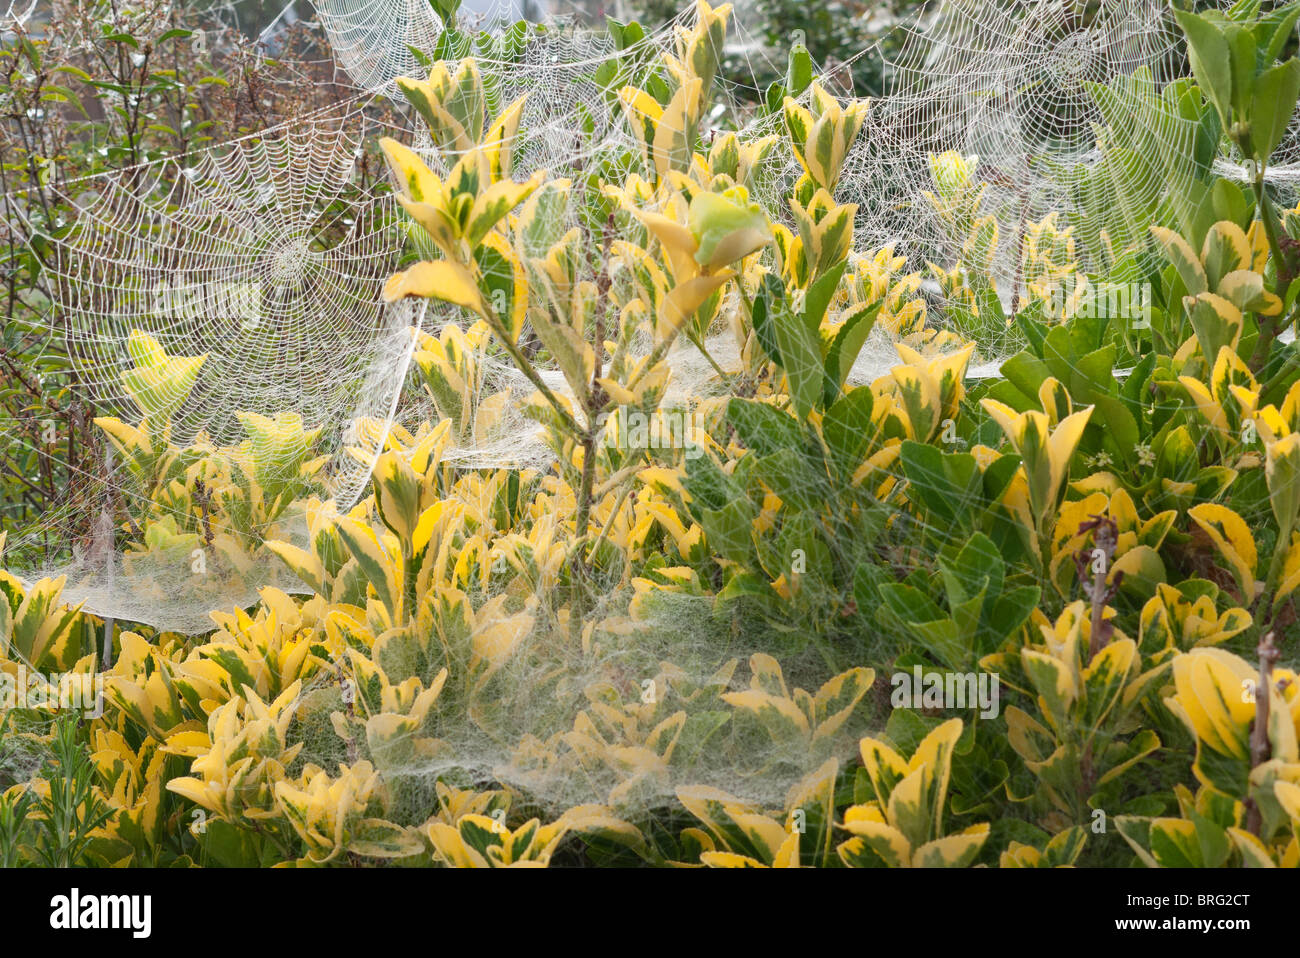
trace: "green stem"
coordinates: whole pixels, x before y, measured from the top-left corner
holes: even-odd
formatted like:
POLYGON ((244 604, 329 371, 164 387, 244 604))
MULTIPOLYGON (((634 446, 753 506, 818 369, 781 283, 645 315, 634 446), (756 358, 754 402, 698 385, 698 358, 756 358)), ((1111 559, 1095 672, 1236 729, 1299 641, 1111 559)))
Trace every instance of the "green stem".
POLYGON ((570 611, 569 623, 571 640, 576 643, 580 637, 582 623, 587 613, 587 564, 583 549, 588 533, 596 458, 594 433, 589 432, 582 438, 583 461, 580 485, 577 495, 577 510, 575 524, 575 540, 571 555, 571 573, 573 596, 570 611))
POLYGON ((584 431, 565 406, 541 377, 532 364, 512 340, 496 312, 488 303, 483 301, 484 315, 515 364, 550 404, 575 439, 581 437, 584 431))
POLYGON ((688 337, 716 372, 725 384, 730 378, 730 374, 723 370, 706 348, 703 340, 692 335, 688 337))
MULTIPOLYGON (((1278 292, 1281 297, 1285 296, 1294 273, 1291 263, 1282 250, 1276 215, 1266 190, 1264 175, 1265 167, 1261 164, 1257 169, 1254 185, 1257 196, 1258 211, 1276 267, 1278 292)), ((1254 371, 1260 370, 1266 362, 1273 343, 1284 324, 1283 318, 1260 317, 1260 330, 1255 350, 1249 361, 1250 368, 1254 371)))
POLYGON ((623 491, 615 504, 608 520, 604 525, 599 535, 591 548, 589 555, 594 556, 602 543, 606 540, 613 525, 625 501, 633 489, 633 485, 628 485, 623 491))
POLYGON ((598 419, 608 400, 599 382, 604 367, 606 324, 612 304, 609 295, 612 279, 609 267, 609 254, 613 235, 614 217, 611 212, 604 231, 601 265, 603 269, 597 280, 596 293, 598 301, 605 304, 598 312, 594 334, 594 356, 592 376, 582 401, 589 425, 581 434, 583 458, 580 486, 577 492, 576 537, 573 553, 572 574, 574 592, 570 615, 570 635, 575 644, 580 637, 582 623, 587 611, 588 566, 584 548, 588 537, 596 467, 598 419))
MULTIPOLYGON (((1272 596, 1279 582, 1285 563, 1285 559, 1289 549, 1291 533, 1290 523, 1286 528, 1280 528, 1278 539, 1275 545, 1263 592, 1258 596, 1260 603, 1267 603, 1272 596)), ((1246 603, 1249 604, 1255 597, 1246 596, 1246 603)))
POLYGON ((1051 539, 1050 534, 1045 527, 1036 530, 1038 564, 1041 571, 1045 574, 1050 570, 1051 546, 1051 539))

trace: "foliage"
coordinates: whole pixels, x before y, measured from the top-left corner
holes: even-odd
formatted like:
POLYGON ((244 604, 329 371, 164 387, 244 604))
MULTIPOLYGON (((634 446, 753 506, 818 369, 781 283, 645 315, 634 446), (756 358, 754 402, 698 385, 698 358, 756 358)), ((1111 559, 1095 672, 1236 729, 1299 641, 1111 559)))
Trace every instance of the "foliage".
MULTIPOLYGON (((133 503, 113 520, 134 564, 196 549, 215 563, 210 630, 183 637, 124 622, 101 662, 93 617, 62 601, 64 582, 0 575, 0 675, 73 673, 104 682, 100 714, 74 721, 58 698, 0 704, 0 863, 530 867, 577 863, 731 867, 1002 867, 1300 865, 1300 691, 1293 666, 1300 559, 1300 361, 1280 333, 1295 323, 1300 209, 1280 211, 1263 178, 1245 188, 1215 178, 1167 144, 1106 142, 1080 213, 1026 223, 1017 289, 998 290, 987 185, 968 156, 932 156, 930 202, 967 241, 953 262, 910 265, 894 248, 855 250, 856 205, 837 199, 846 157, 872 115, 796 66, 768 102, 774 132, 755 138, 710 129, 730 10, 704 3, 654 63, 629 58, 608 75, 610 120, 625 124, 626 143, 584 171, 519 173, 513 153, 526 101, 501 104, 472 56, 444 56, 398 86, 428 130, 432 151, 381 141, 417 256, 387 283, 385 299, 432 299, 449 322, 413 339, 414 379, 437 419, 385 433, 365 498, 346 510, 330 499, 316 432, 294 415, 242 415, 243 441, 177 443, 170 422, 209 373, 203 356, 170 355, 144 328, 128 332, 130 410, 92 419, 129 474, 133 503), (463 467, 448 453, 490 431, 510 401, 522 401, 556 458, 548 470, 463 467), (1170 171, 1171 204, 1102 215, 1137 154, 1170 171), (301 595, 268 586, 246 609, 222 601, 224 585, 256 561, 299 579, 301 595), (685 350, 713 370, 708 394, 684 409, 669 400, 670 350, 685 350), (1109 286, 1137 278, 1151 288, 1144 316, 1093 309, 1109 286), (988 380, 969 375, 985 332, 1021 343, 988 380), (634 438, 638 417, 660 428, 682 412, 692 421, 665 445, 634 438), (508 364, 532 386, 527 397, 493 392, 490 364, 508 364), (883 374, 861 377, 859 361, 881 340, 898 356, 883 374), (1094 229, 1110 243, 1095 262, 1080 262, 1078 235, 1094 229), (708 349, 720 331, 737 344, 729 370, 708 349), (926 301, 922 265, 946 295, 942 313, 926 301), (659 656, 671 629, 704 637, 659 656), (943 683, 970 678, 971 696, 949 701, 943 683), (937 679, 938 701, 899 689, 937 679), (772 186, 772 162, 796 172, 772 186)), ((1277 61, 1297 10, 1240 4, 1225 16, 1180 14, 1195 77, 1154 91, 1136 77, 1091 88, 1102 114, 1149 95, 1177 105, 1214 150, 1221 136, 1263 171, 1300 93, 1300 60, 1277 61)))

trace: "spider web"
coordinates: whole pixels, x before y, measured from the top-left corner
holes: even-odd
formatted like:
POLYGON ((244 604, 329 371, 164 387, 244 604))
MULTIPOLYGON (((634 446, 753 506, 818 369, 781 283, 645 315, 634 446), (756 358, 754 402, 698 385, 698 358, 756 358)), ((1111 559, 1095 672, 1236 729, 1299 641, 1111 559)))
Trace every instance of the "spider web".
MULTIPOLYGON (((875 102, 845 169, 843 193, 860 204, 859 234, 868 247, 893 243, 913 258, 948 266, 961 257, 968 223, 955 203, 936 202, 931 157, 949 151, 974 161, 976 181, 985 188, 975 216, 994 218, 998 244, 991 264, 1005 303, 1010 304, 1019 270, 1019 250, 1027 226, 1056 211, 1061 229, 1074 225, 1082 265, 1095 264, 1102 251, 1095 230, 1089 235, 1078 197, 1107 160, 1112 147, 1161 141, 1188 154, 1195 129, 1158 95, 1165 84, 1181 75, 1177 32, 1166 5, 1158 0, 1124 0, 1098 5, 1056 0, 1021 0, 996 5, 959 0, 941 4, 902 27, 901 53, 887 64, 888 94, 875 102), (1098 105, 1098 86, 1126 91, 1130 108, 1104 116, 1098 105)), ((1160 165, 1147 163, 1124 178, 1125 201, 1135 210, 1154 210, 1170 185, 1160 165)))
POLYGON ((78 229, 59 247, 54 288, 73 362, 101 405, 130 413, 121 374, 133 364, 124 346, 132 325, 153 336, 171 356, 207 356, 199 385, 172 419, 173 440, 185 445, 203 430, 214 443, 233 442, 242 432, 235 413, 294 410, 309 424, 334 426, 356 398, 351 384, 370 368, 372 353, 404 326, 377 306, 382 285, 395 266, 401 247, 390 199, 351 191, 351 180, 363 139, 343 121, 329 117, 296 123, 281 132, 201 155, 196 166, 167 164, 150 172, 149 183, 131 183, 131 177, 104 183, 97 199, 81 210, 78 229))
POLYGON ((38 5, 39 0, 10 0, 2 6, 4 13, 0 13, 0 29, 8 30, 10 24, 23 25, 28 21, 38 5))
MULTIPOLYGON (((95 180, 71 233, 57 244, 50 265, 54 315, 78 384, 99 412, 135 424, 142 414, 130 374, 140 359, 129 350, 134 337, 145 334, 169 357, 204 357, 189 396, 161 395, 151 401, 166 407, 170 445, 189 452, 235 449, 261 479, 277 480, 278 451, 249 432, 249 413, 315 434, 314 448, 326 457, 318 493, 345 510, 361 496, 394 412, 424 309, 414 304, 381 305, 381 286, 397 267, 405 241, 390 195, 360 186, 354 173, 369 131, 364 112, 344 103, 344 109, 309 117, 213 150, 95 180)), ((33 573, 68 575, 67 599, 87 602, 87 611, 199 632, 212 627, 202 606, 216 597, 186 588, 189 548, 139 559, 115 553, 102 522, 86 541, 72 541, 75 515, 112 511, 112 503, 145 499, 119 464, 85 480, 74 502, 44 517, 38 530, 9 542, 12 553, 38 541, 54 562, 33 573)), ((269 581, 296 588, 271 562, 236 563, 222 586, 241 604, 269 581)), ((291 513, 277 535, 305 536, 291 513)))
POLYGON ((413 50, 428 51, 433 49, 442 31, 441 21, 427 0, 315 0, 316 17, 327 35, 336 60, 357 86, 367 90, 395 92, 395 78, 418 75, 420 64, 413 50))
MULTIPOLYGON (((433 410, 420 395, 399 397, 421 334, 411 335, 412 307, 379 307, 379 289, 397 263, 407 235, 387 198, 357 194, 350 183, 356 156, 367 134, 353 101, 329 113, 192 157, 103 180, 55 259, 56 303, 79 378, 98 406, 127 416, 132 403, 123 386, 129 331, 147 332, 172 356, 207 356, 199 385, 173 417, 173 442, 234 443, 243 435, 238 413, 298 413, 307 428, 320 428, 331 461, 328 490, 344 508, 362 494, 369 464, 393 421, 413 431, 433 410)), ((1089 84, 1147 75, 1153 88, 1176 75, 1167 10, 1154 0, 1123 0, 1094 9, 1058 0, 1020 0, 1000 10, 963 1, 941 4, 908 26, 889 94, 876 102, 847 163, 839 198, 859 203, 857 250, 893 244, 917 267, 926 260, 950 264, 966 239, 925 195, 934 185, 928 157, 946 150, 975 155, 987 187, 980 212, 997 220, 999 240, 994 266, 1005 288, 1015 284, 1017 237, 1027 223, 1055 210, 1073 215, 1072 189, 1101 159, 1099 115, 1089 84)), ((618 53, 605 32, 568 27, 532 29, 514 56, 477 59, 496 110, 528 93, 515 150, 516 172, 575 176, 634 146, 621 118, 611 113, 596 71, 618 53)), ((395 76, 422 73, 411 47, 430 53, 439 29, 425 0, 376 0, 362 5, 320 0, 317 12, 339 62, 360 86, 391 92, 395 76)), ((530 389, 499 356, 483 354, 478 387, 486 397, 507 394, 506 413, 489 435, 469 434, 449 452, 449 459, 475 465, 534 465, 546 460, 534 427, 518 410, 530 389)), ((692 345, 682 344, 667 357, 673 373, 668 400, 688 405, 717 392, 716 371, 692 345)), ((781 132, 780 115, 756 116, 739 103, 740 85, 722 82, 724 109, 705 119, 705 127, 734 127, 744 139, 781 132)), ((877 333, 862 352, 848 382, 869 383, 896 362, 892 339, 877 333)), ((691 17, 685 12, 620 55, 647 63, 673 43, 675 29, 691 17)), ((789 220, 781 198, 798 171, 792 163, 771 172, 772 189, 758 196, 774 219, 789 220)), ((730 372, 739 364, 739 347, 729 330, 712 330, 705 343, 713 360, 730 372)), ((444 170, 456 158, 438 156, 410 110, 406 130, 396 131, 444 170)), ((1155 107, 1127 118, 1133 128, 1183 132, 1178 120, 1155 107)), ((436 337, 454 312, 435 305, 419 316, 425 332, 436 337)), ((996 337, 979 345, 990 369, 1012 344, 996 337)), ((1136 186, 1153 203, 1167 186, 1152 175, 1136 186)), ((733 48, 756 49, 741 23, 734 25, 733 48)), ((559 373, 544 374, 557 393, 566 393, 559 373)))

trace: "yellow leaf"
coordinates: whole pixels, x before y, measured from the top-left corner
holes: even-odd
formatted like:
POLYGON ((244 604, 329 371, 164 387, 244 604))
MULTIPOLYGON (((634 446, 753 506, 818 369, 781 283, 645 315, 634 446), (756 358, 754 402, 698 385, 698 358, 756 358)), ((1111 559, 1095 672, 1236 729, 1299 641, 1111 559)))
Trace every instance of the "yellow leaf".
POLYGON ((1202 503, 1189 510, 1189 515, 1207 535, 1227 562, 1241 591, 1241 600, 1246 603, 1253 602, 1255 595, 1255 571, 1257 564, 1257 552, 1255 542, 1247 524, 1236 512, 1221 505, 1212 503, 1202 503))
POLYGON ((418 262, 406 271, 395 274, 388 281, 382 294, 385 301, 392 302, 406 297, 433 298, 461 306, 482 314, 483 306, 479 291, 469 274, 463 267, 445 260, 418 262))

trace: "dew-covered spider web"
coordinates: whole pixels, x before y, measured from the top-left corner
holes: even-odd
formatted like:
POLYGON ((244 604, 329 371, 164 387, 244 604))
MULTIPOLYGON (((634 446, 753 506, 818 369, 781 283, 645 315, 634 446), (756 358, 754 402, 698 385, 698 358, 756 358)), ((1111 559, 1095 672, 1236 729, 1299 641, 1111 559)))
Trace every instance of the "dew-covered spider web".
POLYGON ((315 0, 316 17, 326 34, 337 62, 358 87, 378 91, 395 91, 395 78, 418 75, 420 64, 414 51, 432 51, 442 30, 441 22, 428 0, 315 0))
POLYGON ((9 29, 11 24, 22 25, 28 21, 37 7, 38 0, 6 0, 0 13, 0 28, 9 29))
MULTIPOLYGON (((1026 286, 1026 247, 1048 216, 1047 234, 1069 239, 1082 267, 1104 268, 1125 250, 1143 243, 1157 209, 1182 177, 1206 176, 1214 156, 1198 149, 1196 127, 1162 91, 1188 69, 1179 57, 1179 35, 1166 4, 1158 0, 1124 0, 1098 5, 1056 0, 1031 0, 994 4, 960 1, 930 7, 915 23, 901 24, 900 52, 887 64, 888 92, 874 104, 845 174, 844 192, 860 204, 859 235, 868 247, 892 242, 911 257, 943 267, 977 267, 995 278, 1002 301, 1009 307, 1026 286), (1170 169, 1162 158, 1180 157, 1186 168, 1170 169)), ((990 359, 1015 345, 980 342, 980 353, 990 359)))
POLYGON ((378 292, 401 252, 389 200, 353 191, 351 181, 362 143, 342 120, 327 118, 303 122, 274 135, 202 155, 195 166, 166 165, 149 170, 145 182, 131 176, 104 182, 97 198, 82 208, 77 232, 59 248, 56 290, 67 325, 66 336, 81 378, 105 405, 120 412, 131 400, 122 374, 135 363, 124 347, 127 332, 136 327, 152 335, 169 355, 206 356, 205 372, 182 407, 171 416, 173 439, 186 444, 201 430, 216 442, 226 442, 239 433, 237 399, 258 410, 293 409, 313 423, 327 423, 352 401, 348 384, 370 366, 369 353, 396 325, 377 308, 378 292), (235 397, 221 395, 237 383, 235 397))
MULTIPOLYGON (((411 331, 424 315, 414 304, 382 305, 379 291, 400 260, 404 238, 388 194, 356 178, 363 144, 374 128, 353 104, 341 110, 307 118, 224 147, 96 180, 83 196, 75 227, 50 256, 56 324, 79 384, 99 414, 140 430, 116 437, 143 458, 167 446, 189 452, 171 482, 179 482, 176 521, 188 511, 186 496, 219 479, 255 478, 262 486, 294 482, 308 446, 322 461, 309 488, 285 487, 285 495, 313 491, 347 509, 362 493, 384 434, 364 424, 390 420, 413 348, 411 331), (223 467, 196 465, 203 453, 230 450, 223 467)), ((205 581, 192 573, 180 521, 174 543, 161 536, 140 544, 148 559, 116 554, 101 530, 90 529, 88 542, 61 543, 70 553, 68 599, 86 598, 92 611, 170 627, 210 628, 204 608, 219 596, 163 587, 169 567, 180 568, 179 583, 205 581), (143 583, 140 565, 149 566, 148 588, 135 596, 130 583, 143 583)), ((103 476, 89 477, 69 511, 121 506, 136 525, 169 517, 137 512, 124 496, 167 510, 168 497, 133 483, 131 453, 115 446, 103 476)), ((237 593, 287 578, 265 562, 242 561, 257 538, 267 535, 273 506, 262 502, 241 534, 243 550, 231 543, 228 588, 237 593)), ((48 515, 38 535, 46 539, 59 520, 48 515)), ((296 528, 291 509, 276 518, 290 529, 296 528)), ((217 533, 206 527, 200 535, 212 546, 217 533)))
MULTIPOLYGON (((1264 172, 1264 179, 1271 189, 1277 192, 1279 200, 1286 206, 1293 206, 1300 195, 1300 107, 1298 107, 1281 141, 1275 150, 1264 172)), ((1255 172, 1251 164, 1243 160, 1235 146, 1225 141, 1225 154, 1215 162, 1215 172, 1220 176, 1246 184, 1253 183, 1255 172)), ((1226 13, 1234 5, 1228 0, 1217 0, 1208 6, 1215 7, 1226 13)))

